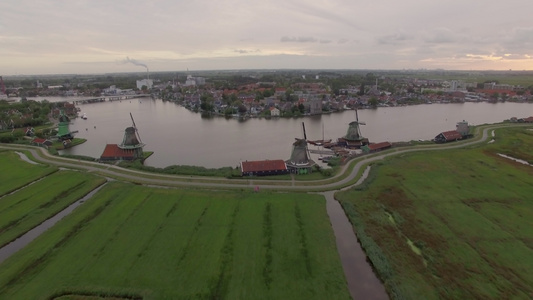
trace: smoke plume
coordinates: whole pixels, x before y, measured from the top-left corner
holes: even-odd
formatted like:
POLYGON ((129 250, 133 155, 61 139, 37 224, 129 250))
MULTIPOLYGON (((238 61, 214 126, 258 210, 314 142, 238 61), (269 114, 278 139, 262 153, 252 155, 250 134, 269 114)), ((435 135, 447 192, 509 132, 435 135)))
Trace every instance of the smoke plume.
POLYGON ((149 70, 147 65, 138 61, 134 59, 130 59, 129 57, 125 57, 127 58, 122 62, 125 63, 130 63, 134 65, 145 67, 147 71, 149 70))

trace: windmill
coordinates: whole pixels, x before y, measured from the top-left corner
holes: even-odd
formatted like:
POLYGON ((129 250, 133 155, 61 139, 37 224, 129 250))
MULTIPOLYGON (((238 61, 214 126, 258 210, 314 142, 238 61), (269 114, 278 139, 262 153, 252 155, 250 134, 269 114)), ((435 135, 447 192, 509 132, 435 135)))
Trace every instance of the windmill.
POLYGON ((130 151, 134 152, 134 158, 143 158, 143 148, 145 145, 141 140, 135 122, 131 113, 130 112, 131 121, 132 119, 133 126, 125 128, 125 131, 122 143, 118 147, 123 150, 130 151))
POLYGON ((70 123, 70 121, 69 117, 65 114, 63 110, 61 110, 60 113, 58 120, 58 129, 57 138, 65 143, 62 143, 66 146, 70 140, 74 139, 74 134, 78 132, 79 131, 70 131, 69 127, 70 123))
POLYGON ((362 146, 368 144, 368 139, 363 137, 361 133, 360 126, 361 125, 366 125, 366 123, 364 122, 360 122, 358 118, 358 117, 357 107, 355 110, 356 120, 349 123, 349 126, 346 135, 342 138, 341 139, 345 142, 348 147, 357 147, 357 148, 362 146))
POLYGON ((290 159, 286 161, 288 168, 294 170, 296 173, 301 174, 309 173, 312 171, 312 167, 316 164, 310 157, 310 154, 307 145, 307 141, 304 123, 302 121, 303 135, 303 139, 299 138, 295 138, 296 141, 293 144, 291 155, 290 159))

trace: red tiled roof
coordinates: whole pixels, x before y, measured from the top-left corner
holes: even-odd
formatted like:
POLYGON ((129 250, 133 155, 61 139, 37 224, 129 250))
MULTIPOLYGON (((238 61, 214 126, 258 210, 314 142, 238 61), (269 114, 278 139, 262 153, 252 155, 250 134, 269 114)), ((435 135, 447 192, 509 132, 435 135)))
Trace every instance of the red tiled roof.
POLYGON ((117 144, 107 144, 101 156, 102 159, 127 158, 134 158, 134 152, 132 151, 126 151, 120 148, 119 148, 117 144))
POLYGON ((391 143, 387 142, 379 142, 381 143, 377 143, 369 144, 368 146, 370 150, 377 150, 391 147, 392 145, 391 143))
POLYGON ((39 138, 35 138, 34 137, 33 142, 39 144, 43 144, 46 140, 47 139, 39 138))
POLYGON ((285 162, 282 160, 265 160, 261 161, 249 161, 241 162, 241 170, 243 173, 256 172, 264 172, 271 171, 286 170, 287 168, 285 162))
POLYGON ((522 119, 526 122, 533 122, 533 117, 528 117, 526 118, 522 119))
POLYGON ((449 131, 443 132, 442 133, 447 141, 459 139, 462 139, 462 136, 458 131, 454 130, 453 131, 449 131))

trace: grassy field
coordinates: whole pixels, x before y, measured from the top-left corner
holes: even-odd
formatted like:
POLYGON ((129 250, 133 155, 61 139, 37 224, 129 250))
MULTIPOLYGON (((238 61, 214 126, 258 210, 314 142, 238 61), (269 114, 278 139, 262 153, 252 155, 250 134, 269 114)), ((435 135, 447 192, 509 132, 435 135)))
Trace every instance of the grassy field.
POLYGON ((494 143, 462 149, 434 152, 406 154, 394 157, 373 166, 368 183, 358 189, 336 194, 354 225, 362 244, 393 298, 402 299, 531 299, 533 295, 533 180, 533 168, 498 156, 498 152, 529 161, 533 161, 533 131, 525 129, 498 129, 494 143))
POLYGON ((0 150, 0 164, 1 168, 0 175, 0 197, 26 185, 29 183, 58 170, 57 168, 45 165, 39 165, 31 164, 22 160, 19 155, 12 151, 8 151, 0 150))
MULTIPOLYGON (((21 189, 12 194, 7 195, 0 199, 0 247, 8 243, 62 210, 72 203, 81 198, 95 188, 105 182, 104 178, 99 177, 86 173, 62 170, 54 173, 45 177, 26 188, 21 189)), ((28 165, 32 165, 25 162, 16 162, 21 167, 28 165)))
POLYGON ((159 189, 115 182, 110 182, 95 196, 0 266, 0 299, 97 299, 111 296, 119 298, 134 297, 145 299, 350 299, 322 196, 293 193, 201 191, 172 189, 159 189))

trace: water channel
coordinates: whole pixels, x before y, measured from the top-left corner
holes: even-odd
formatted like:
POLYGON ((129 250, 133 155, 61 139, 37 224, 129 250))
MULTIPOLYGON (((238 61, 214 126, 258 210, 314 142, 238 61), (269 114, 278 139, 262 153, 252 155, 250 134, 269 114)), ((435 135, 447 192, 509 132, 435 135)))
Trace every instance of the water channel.
MULTIPOLYGON (((87 116, 86 120, 80 118, 72 119, 71 130, 78 130, 76 137, 88 139, 84 144, 62 151, 64 153, 99 157, 107 144, 121 144, 125 128, 132 125, 130 111, 134 118, 142 142, 146 144, 145 151, 154 151, 153 155, 144 162, 147 166, 162 167, 173 165, 195 165, 210 168, 230 166, 234 167, 246 160, 286 159, 290 157, 294 138, 303 137, 302 122, 304 122, 308 139, 336 139, 345 135, 349 124, 356 118, 353 110, 300 118, 254 118, 243 121, 221 117, 205 118, 177 104, 156 99, 141 98, 136 99, 88 104, 82 104, 78 106, 87 116)), ((362 135, 369 138, 370 142, 397 142, 415 140, 430 140, 443 131, 454 130, 457 122, 465 120, 472 125, 501 122, 512 117, 524 118, 533 115, 533 104, 523 103, 484 103, 436 104, 396 107, 380 107, 376 109, 359 110, 359 120, 367 123, 361 127, 362 135)))
POLYGON ((23 248, 40 235, 47 230, 56 224, 56 223, 69 214, 76 208, 89 199, 101 189, 106 184, 103 184, 90 192, 85 196, 70 205, 58 213, 37 226, 27 232, 23 235, 6 245, 0 248, 0 263, 1 263, 13 254, 23 248))

